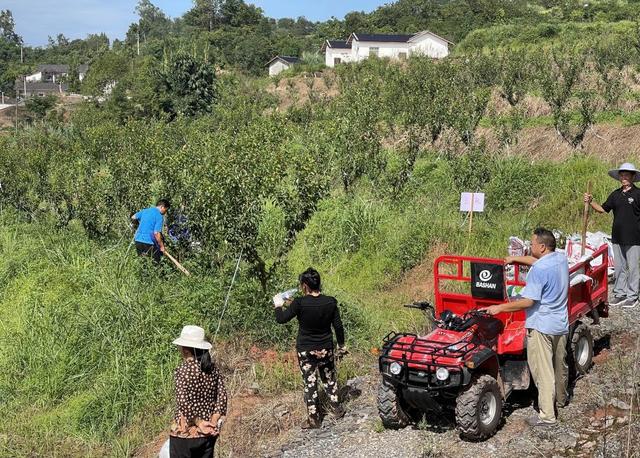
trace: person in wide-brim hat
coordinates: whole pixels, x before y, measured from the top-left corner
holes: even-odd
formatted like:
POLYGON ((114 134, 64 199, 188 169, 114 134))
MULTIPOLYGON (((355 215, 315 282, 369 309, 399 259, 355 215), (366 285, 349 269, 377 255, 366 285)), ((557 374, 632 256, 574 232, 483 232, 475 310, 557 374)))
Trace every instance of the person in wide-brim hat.
POLYGON ((622 164, 619 168, 609 170, 608 175, 616 180, 620 180, 620 172, 627 171, 625 172, 629 172, 634 173, 633 182, 637 182, 640 181, 640 170, 637 169, 634 164, 627 162, 622 164))
POLYGON ((170 432, 169 446, 171 458, 193 457, 204 458, 212 458, 216 442, 222 422, 222 418, 227 414, 227 395, 223 379, 214 362, 209 351, 213 347, 205 335, 204 329, 198 326, 188 325, 183 327, 179 337, 172 341, 181 351, 182 360, 174 375, 176 399, 176 408, 170 432))
POLYGON ((583 200, 599 213, 613 212, 612 240, 614 255, 615 282, 613 296, 609 300, 609 305, 620 305, 626 308, 633 308, 639 305, 640 273, 640 189, 633 184, 640 181, 640 172, 633 163, 625 162, 619 167, 608 171, 609 176, 619 181, 621 186, 610 194, 606 201, 601 205, 593 201, 593 195, 586 193, 583 200))

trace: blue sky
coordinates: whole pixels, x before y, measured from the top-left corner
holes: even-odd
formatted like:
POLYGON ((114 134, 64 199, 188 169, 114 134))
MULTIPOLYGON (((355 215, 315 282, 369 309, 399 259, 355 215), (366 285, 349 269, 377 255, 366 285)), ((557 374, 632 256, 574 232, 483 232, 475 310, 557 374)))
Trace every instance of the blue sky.
MULTIPOLYGON (((113 39, 123 37, 130 23, 136 20, 134 10, 138 0, 0 0, 0 9, 8 9, 12 11, 16 24, 17 31, 23 38, 26 44, 33 46, 46 45, 48 35, 55 36, 60 32, 69 38, 84 38, 87 34, 104 32, 113 39)), ((267 16, 276 18, 304 16, 311 20, 324 20, 333 16, 341 18, 350 11, 370 11, 390 1, 374 0, 256 0, 248 1, 262 8, 267 16)), ((180 16, 192 6, 192 0, 151 0, 171 17, 180 16)))

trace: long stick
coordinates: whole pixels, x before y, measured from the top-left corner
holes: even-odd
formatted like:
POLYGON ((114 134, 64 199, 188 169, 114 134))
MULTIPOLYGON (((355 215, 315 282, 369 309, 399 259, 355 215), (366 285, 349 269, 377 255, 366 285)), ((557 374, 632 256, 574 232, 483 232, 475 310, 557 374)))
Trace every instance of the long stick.
MULTIPOLYGON (((583 220, 582 234, 581 241, 582 239, 581 250, 581 257, 585 255, 586 243, 586 237, 588 222, 590 206, 591 205, 587 202, 584 203, 583 220)), ((592 183, 590 180, 587 185, 587 194, 591 194, 592 190, 592 183)))
POLYGON ((167 257, 172 261, 179 270, 185 274, 185 275, 190 276, 190 274, 188 270, 183 266, 170 254, 165 249, 164 254, 167 257))
POLYGON ((238 258, 233 276, 227 292, 224 304, 214 336, 213 341, 215 343, 221 324, 222 320, 227 308, 230 295, 233 286, 235 282, 236 277, 239 270, 241 260, 243 254, 243 250, 241 250, 238 258))
POLYGON ((471 193, 470 213, 469 222, 469 236, 471 235, 472 231, 473 223, 474 203, 474 194, 476 193, 471 193))

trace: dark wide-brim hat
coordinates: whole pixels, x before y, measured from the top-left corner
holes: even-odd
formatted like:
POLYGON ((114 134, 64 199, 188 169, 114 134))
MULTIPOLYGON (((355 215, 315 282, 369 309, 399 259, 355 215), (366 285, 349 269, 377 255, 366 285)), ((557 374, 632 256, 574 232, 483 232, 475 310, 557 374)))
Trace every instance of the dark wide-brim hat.
POLYGON ((619 168, 610 170, 608 173, 614 180, 619 180, 619 172, 626 171, 631 172, 635 174, 633 179, 634 183, 640 181, 640 170, 637 169, 634 164, 630 163, 623 163, 619 168))

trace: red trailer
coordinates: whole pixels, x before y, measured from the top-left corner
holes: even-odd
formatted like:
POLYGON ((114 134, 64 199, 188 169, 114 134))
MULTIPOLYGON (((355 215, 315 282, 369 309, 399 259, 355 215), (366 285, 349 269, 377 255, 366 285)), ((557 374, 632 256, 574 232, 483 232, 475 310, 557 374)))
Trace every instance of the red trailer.
MULTIPOLYGON (((378 411, 385 427, 398 428, 420 420, 426 412, 455 412, 456 423, 463 436, 472 439, 484 439, 494 434, 499 425, 503 403, 513 390, 527 390, 532 382, 526 359, 525 311, 490 316, 477 309, 505 301, 507 290, 525 286, 520 270, 523 266, 515 265, 510 279, 506 279, 504 261, 496 259, 446 255, 436 259, 434 267, 435 308, 424 301, 408 305, 431 313, 435 328, 426 336, 404 333, 391 333, 385 337, 379 361, 382 380, 378 394, 378 411)), ((593 340, 586 318, 595 323, 608 315, 608 247, 604 246, 570 268, 569 311, 570 335, 568 342, 568 359, 572 375, 586 372, 591 365, 593 354, 593 340)))

